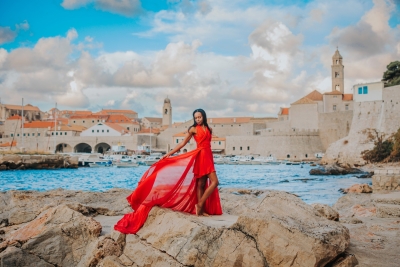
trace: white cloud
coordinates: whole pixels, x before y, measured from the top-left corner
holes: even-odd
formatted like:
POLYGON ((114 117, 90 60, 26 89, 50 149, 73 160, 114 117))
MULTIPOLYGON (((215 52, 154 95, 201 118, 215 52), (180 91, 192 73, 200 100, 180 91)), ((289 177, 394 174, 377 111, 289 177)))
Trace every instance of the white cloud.
POLYGON ((17 36, 16 32, 13 31, 9 28, 11 27, 1 27, 0 25, 0 45, 5 43, 12 42, 15 38, 17 36))
POLYGON ((25 30, 29 30, 30 26, 28 22, 26 20, 21 23, 16 25, 17 30, 18 29, 21 29, 27 31, 25 30))
POLYGON ((140 0, 65 0, 60 4, 66 9, 77 9, 85 6, 89 4, 94 4, 96 8, 101 10, 119 14, 127 16, 131 16, 139 14, 142 12, 141 4, 140 0))

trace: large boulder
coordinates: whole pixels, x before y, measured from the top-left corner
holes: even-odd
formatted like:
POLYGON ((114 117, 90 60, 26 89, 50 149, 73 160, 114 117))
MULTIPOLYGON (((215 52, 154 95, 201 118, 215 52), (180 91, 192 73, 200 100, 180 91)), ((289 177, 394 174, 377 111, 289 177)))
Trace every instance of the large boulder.
MULTIPOLYGON (((101 225, 92 218, 86 217, 64 205, 62 205, 48 209, 41 213, 38 217, 7 236, 6 240, 0 244, 0 249, 5 251, 0 258, 1 261, 10 260, 15 257, 10 257, 10 251, 16 255, 23 255, 27 254, 32 255, 48 264, 59 266, 78 266, 81 259, 86 253, 86 247, 92 242, 96 241, 101 232, 101 225), (17 245, 21 251, 10 248, 17 245)), ((29 262, 25 265, 17 265, 21 267, 32 266, 29 262)))
POLYGON ((367 172, 365 172, 359 169, 350 167, 342 167, 335 165, 328 165, 323 167, 321 166, 317 168, 311 169, 309 172, 310 175, 338 175, 357 174, 370 174, 367 172))
POLYGON ((44 210, 50 207, 54 207, 61 204, 67 204, 70 208, 79 212, 85 215, 94 215, 101 214, 110 216, 117 215, 121 215, 129 211, 130 207, 125 198, 132 190, 120 189, 112 189, 106 192, 87 192, 58 189, 43 192, 33 191, 14 191, 0 192, 0 221, 6 221, 11 225, 16 225, 31 221, 36 217, 44 210))

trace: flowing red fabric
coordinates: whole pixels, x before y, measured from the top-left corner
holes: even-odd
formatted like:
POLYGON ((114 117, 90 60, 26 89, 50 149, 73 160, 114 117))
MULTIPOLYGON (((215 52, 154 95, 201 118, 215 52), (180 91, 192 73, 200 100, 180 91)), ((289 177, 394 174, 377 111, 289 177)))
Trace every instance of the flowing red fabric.
MULTIPOLYGON (((113 228, 125 234, 135 234, 142 226, 145 222, 152 207, 157 206, 187 213, 195 214, 195 204, 197 204, 197 179, 215 171, 210 142, 211 142, 211 133, 206 127, 205 131, 201 126, 197 126, 194 138, 197 143, 197 149, 187 153, 161 160, 152 165, 144 174, 138 184, 137 188, 127 198, 134 212, 125 215, 113 228)), ((206 201, 204 208, 205 212, 211 215, 222 215, 222 209, 218 189, 216 188, 206 201)), ((206 188, 209 184, 209 180, 207 180, 206 188)))

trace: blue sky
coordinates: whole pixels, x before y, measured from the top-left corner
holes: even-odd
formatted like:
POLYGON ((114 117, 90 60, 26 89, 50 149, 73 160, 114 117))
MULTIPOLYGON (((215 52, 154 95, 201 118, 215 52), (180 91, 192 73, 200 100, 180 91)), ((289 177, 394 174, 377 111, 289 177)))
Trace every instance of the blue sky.
POLYGON ((399 1, 383 0, 350 0, 345 2, 332 0, 298 1, 177 0, 157 1, 123 0, 92 0, 32 1, 17 0, 13 1, 0 1, 0 95, 2 102, 17 104, 22 96, 28 102, 46 111, 57 102, 61 109, 76 109, 129 108, 139 112, 139 116, 160 116, 163 99, 168 95, 174 108, 173 117, 175 121, 189 119, 191 110, 200 107, 205 108, 211 116, 275 116, 281 107, 289 105, 309 92, 316 89, 322 92, 331 90, 330 77, 330 61, 337 45, 344 59, 345 71, 345 89, 349 94, 353 84, 362 82, 379 80, 388 63, 400 58, 400 22, 399 1))

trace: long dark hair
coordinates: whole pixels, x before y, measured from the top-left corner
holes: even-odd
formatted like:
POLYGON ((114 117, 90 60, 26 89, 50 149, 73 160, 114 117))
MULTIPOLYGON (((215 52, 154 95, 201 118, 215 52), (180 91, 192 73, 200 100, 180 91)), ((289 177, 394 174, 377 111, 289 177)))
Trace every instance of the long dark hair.
POLYGON ((207 122, 207 116, 204 110, 202 109, 197 109, 193 111, 193 118, 194 124, 189 127, 188 130, 189 131, 191 127, 196 127, 197 125, 196 121, 195 120, 195 113, 200 112, 202 114, 203 120, 203 125, 207 127, 211 134, 212 134, 212 131, 207 122))

